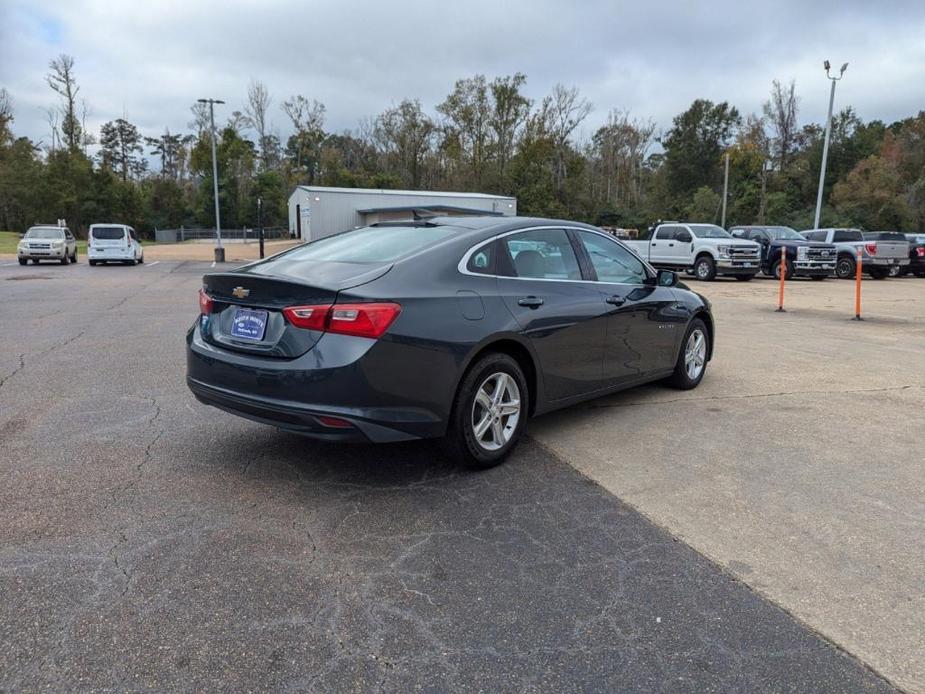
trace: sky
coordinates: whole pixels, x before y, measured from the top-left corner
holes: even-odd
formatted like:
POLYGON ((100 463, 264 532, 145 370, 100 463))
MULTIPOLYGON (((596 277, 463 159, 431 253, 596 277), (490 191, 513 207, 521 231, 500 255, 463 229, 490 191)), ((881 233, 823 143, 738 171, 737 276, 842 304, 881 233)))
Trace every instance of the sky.
POLYGON ((595 106, 578 136, 587 139, 614 108, 642 119, 653 119, 661 131, 697 97, 730 102, 743 113, 759 112, 774 79, 796 80, 801 123, 825 121, 829 87, 821 63, 828 57, 834 66, 850 63, 836 94, 836 110, 851 104, 862 119, 891 122, 925 110, 925 1, 858 0, 696 1, 501 0, 353 2, 349 0, 151 0, 0 0, 0 84, 14 97, 14 133, 49 142, 46 110, 57 101, 44 79, 51 59, 62 52, 74 56, 81 97, 87 101, 87 129, 98 133, 101 123, 124 116, 146 135, 189 131, 190 104, 202 96, 226 100, 215 115, 222 123, 233 110, 243 110, 248 83, 254 78, 266 83, 272 98, 271 121, 283 138, 291 131, 279 104, 295 93, 318 99, 327 106, 327 130, 355 129, 358 123, 409 97, 418 98, 429 112, 448 95, 456 79, 481 74, 491 77, 521 72, 527 75, 526 93, 538 102, 557 83, 574 86, 595 106))

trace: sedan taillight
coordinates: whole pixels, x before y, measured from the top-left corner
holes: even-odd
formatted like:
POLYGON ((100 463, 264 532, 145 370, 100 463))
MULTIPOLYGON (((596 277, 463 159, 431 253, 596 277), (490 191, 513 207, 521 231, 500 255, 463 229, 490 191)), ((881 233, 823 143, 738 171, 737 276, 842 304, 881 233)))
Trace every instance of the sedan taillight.
POLYGON ((204 288, 200 288, 199 293, 199 305, 201 314, 206 316, 211 314, 213 307, 213 300, 206 292, 204 288))
POLYGON ((401 312, 401 307, 398 303, 382 302, 380 303, 360 303, 287 307, 283 312, 287 320, 296 327, 340 334, 364 337, 376 339, 382 336, 401 312))

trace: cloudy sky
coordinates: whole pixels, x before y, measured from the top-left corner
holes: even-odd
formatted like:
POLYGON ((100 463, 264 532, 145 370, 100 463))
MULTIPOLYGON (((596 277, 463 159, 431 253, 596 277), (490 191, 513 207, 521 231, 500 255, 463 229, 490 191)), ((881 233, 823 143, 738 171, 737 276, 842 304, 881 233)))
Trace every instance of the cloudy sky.
POLYGON ((15 99, 15 132, 48 141, 45 110, 55 99, 44 80, 49 59, 63 52, 74 55, 81 94, 89 106, 88 127, 96 132, 100 123, 124 115, 148 135, 187 130, 190 103, 208 95, 229 102, 221 116, 242 108, 248 82, 254 77, 266 83, 273 98, 272 118, 281 135, 289 132, 279 102, 298 92, 327 104, 329 129, 347 129, 406 97, 420 98, 429 111, 444 98, 457 78, 483 73, 490 77, 519 71, 528 75, 527 94, 538 100, 557 82, 577 86, 595 106, 582 133, 587 137, 614 107, 655 121, 662 129, 696 97, 730 101, 744 112, 757 111, 767 95, 772 79, 797 80, 802 122, 824 120, 828 89, 821 66, 826 57, 835 65, 851 64, 838 92, 836 106, 853 105, 863 119, 895 120, 925 109, 925 1, 783 0, 757 3, 732 0, 696 1, 505 0, 353 2, 349 0, 146 0, 0 0, 0 83, 15 99))

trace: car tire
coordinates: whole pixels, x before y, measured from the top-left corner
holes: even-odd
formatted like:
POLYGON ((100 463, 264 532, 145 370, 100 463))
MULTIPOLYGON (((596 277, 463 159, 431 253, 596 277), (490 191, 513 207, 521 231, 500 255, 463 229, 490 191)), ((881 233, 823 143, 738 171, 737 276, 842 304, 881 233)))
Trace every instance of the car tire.
POLYGON ((91 266, 95 266, 97 263, 97 261, 93 260, 88 260, 88 264, 91 266))
POLYGON ((885 271, 878 268, 870 268, 867 272, 870 278, 876 280, 881 280, 885 279, 888 275, 889 271, 887 270, 885 271))
POLYGON ((715 263, 712 257, 708 255, 704 255, 696 260, 694 266, 694 274, 697 279, 703 281, 711 281, 715 279, 716 275, 716 268, 715 263))
POLYGON ((443 447, 451 458, 471 468, 484 469, 493 467, 504 461, 515 447, 524 429, 529 409, 529 394, 523 370, 515 359, 504 353, 490 353, 483 356, 470 366, 461 380, 453 405, 443 447), (491 402, 499 385, 503 385, 501 404, 517 401, 517 412, 505 416, 500 409, 493 413, 481 404, 486 396, 491 402), (477 427, 484 422, 487 416, 489 423, 481 438, 477 432, 477 427))
POLYGON ((144 260, 143 253, 138 260, 139 265, 144 263, 144 260))
POLYGON ((67 265, 69 263, 69 259, 67 255, 65 254, 66 255, 62 257, 59 262, 63 265, 67 265))
POLYGON ((689 325, 683 339, 674 372, 666 381, 669 385, 682 390, 689 390, 697 387, 703 378, 707 367, 707 358, 710 353, 710 335, 705 323, 699 318, 695 318, 689 325), (690 360, 695 354, 699 356, 699 369, 690 369, 690 360), (696 337, 698 334, 703 341, 698 343, 696 337))
POLYGON ((25 266, 28 262, 28 260, 23 258, 19 258, 18 261, 21 266, 25 266))
POLYGON ((737 281, 746 282, 751 281, 755 276, 756 275, 736 275, 735 277, 737 281))
POLYGON ((913 274, 918 278, 925 278, 925 271, 918 271, 913 274))
MULTIPOLYGON (((772 266, 771 271, 771 276, 779 281, 780 278, 780 269, 781 261, 777 260, 772 266)), ((792 263, 788 261, 787 265, 787 269, 785 279, 788 280, 792 279, 794 275, 794 268, 792 263)))
POLYGON ((835 268, 835 275, 840 279, 850 279, 854 277, 856 273, 856 260, 849 255, 846 254, 839 256, 835 268))
POLYGON ((73 254, 72 254, 70 258, 70 262, 76 264, 78 261, 76 249, 75 250, 73 254))

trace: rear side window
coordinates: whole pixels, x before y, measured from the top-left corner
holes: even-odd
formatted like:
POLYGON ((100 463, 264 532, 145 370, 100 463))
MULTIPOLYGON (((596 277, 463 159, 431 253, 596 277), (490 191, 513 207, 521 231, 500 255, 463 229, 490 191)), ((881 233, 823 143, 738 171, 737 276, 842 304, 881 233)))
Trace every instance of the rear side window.
POLYGON ((477 249, 470 257, 466 267, 469 272, 480 274, 496 274, 495 267, 496 267, 497 243, 489 243, 477 249))
MULTIPOLYGON (((385 227, 366 227, 311 242, 279 257, 287 263, 299 260, 341 262, 348 263, 375 263, 390 262, 435 244, 459 232, 456 228, 447 226, 419 227, 385 227)), ((272 265, 272 261, 264 265, 272 265)))
POLYGON ((91 231, 92 237, 99 240, 120 240, 124 238, 125 234, 125 229, 121 227, 94 227, 91 231))
POLYGON ((825 241, 827 234, 826 232, 814 231, 805 231, 800 234, 808 240, 813 241, 825 241))
POLYGON ((655 235, 655 238, 661 240, 673 240, 677 238, 677 234, 678 228, 671 226, 663 226, 659 227, 655 235))
POLYGON ((833 242, 849 242, 862 241, 863 237, 861 232, 857 230, 851 230, 839 229, 834 232, 833 237, 833 242))
POLYGON ((904 234, 897 232, 865 232, 863 237, 867 240, 894 241, 904 242, 908 240, 904 234))
POLYGON ((567 280, 582 280, 581 273, 577 257, 566 232, 562 229, 541 229, 505 237, 504 242, 513 261, 515 276, 522 278, 567 280))

